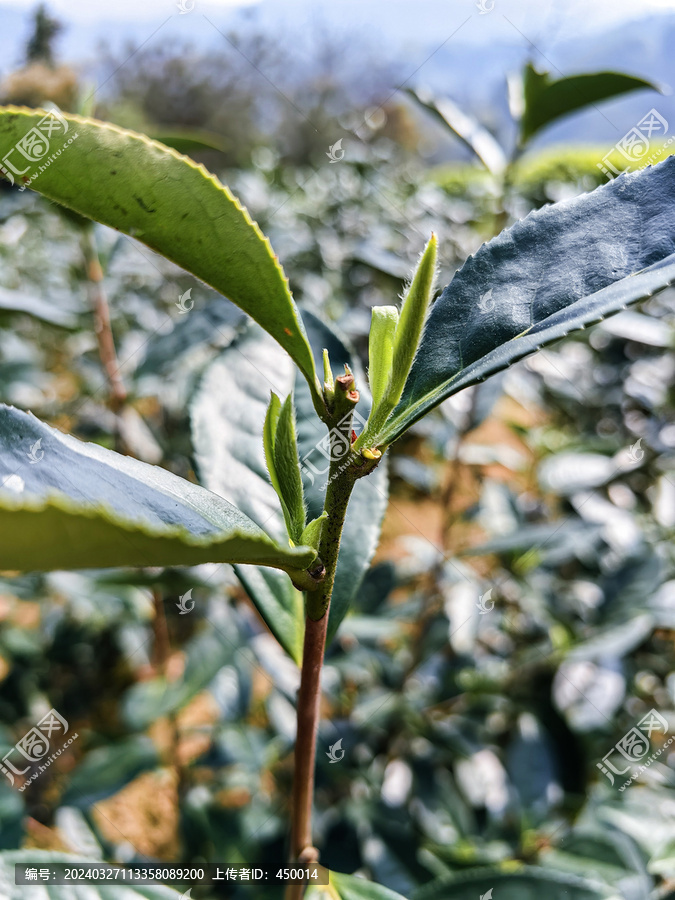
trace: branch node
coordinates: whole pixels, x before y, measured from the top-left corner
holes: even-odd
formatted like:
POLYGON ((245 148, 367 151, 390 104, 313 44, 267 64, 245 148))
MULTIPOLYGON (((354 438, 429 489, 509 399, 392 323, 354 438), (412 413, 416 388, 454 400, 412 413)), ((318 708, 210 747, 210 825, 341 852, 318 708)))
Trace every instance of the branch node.
POLYGON ((311 846, 307 846, 298 854, 297 861, 300 866, 312 865, 319 862, 319 850, 315 847, 311 846))

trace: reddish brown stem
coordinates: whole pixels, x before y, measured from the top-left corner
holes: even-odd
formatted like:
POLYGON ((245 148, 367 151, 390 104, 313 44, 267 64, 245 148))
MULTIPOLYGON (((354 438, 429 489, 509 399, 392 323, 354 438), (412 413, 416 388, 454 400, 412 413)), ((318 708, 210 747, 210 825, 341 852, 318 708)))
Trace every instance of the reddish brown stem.
POLYGON ((109 405, 113 412, 119 412, 127 398, 127 392, 122 379, 111 326, 109 307, 103 283, 103 273, 93 236, 88 228, 82 237, 82 246, 85 262, 91 303, 94 316, 94 325, 98 343, 99 354, 109 387, 109 405))
POLYGON ((153 626, 154 638, 152 660, 153 665, 160 675, 166 674, 166 666, 171 651, 168 627, 164 606, 162 591, 158 588, 154 588, 152 592, 153 596, 154 617, 153 626))
POLYGON ((297 737, 295 749, 295 772, 293 792, 293 835, 292 842, 294 859, 309 863, 318 861, 318 853, 312 845, 311 810, 313 801, 315 760, 321 696, 320 679, 327 633, 328 612, 316 622, 307 616, 304 642, 303 661, 297 711, 297 737))

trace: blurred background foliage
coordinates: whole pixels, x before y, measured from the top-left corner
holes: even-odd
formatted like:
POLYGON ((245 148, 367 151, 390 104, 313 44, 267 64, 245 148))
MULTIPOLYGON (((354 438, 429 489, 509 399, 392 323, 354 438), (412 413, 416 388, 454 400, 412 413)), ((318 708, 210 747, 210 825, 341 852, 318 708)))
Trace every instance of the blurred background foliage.
MULTIPOLYGON (((317 770, 317 836, 324 864, 339 871, 362 871, 406 896, 475 867, 533 865, 592 878, 629 900, 675 897, 675 754, 671 751, 622 794, 596 768, 618 739, 652 708, 675 724, 675 423, 675 290, 670 290, 447 401, 392 448, 391 497, 379 550, 354 605, 327 654, 317 770), (327 749, 340 739, 345 757, 331 765, 327 749)), ((298 670, 269 635, 228 566, 177 570, 63 572, 0 577, 0 755, 4 754, 47 709, 56 707, 80 737, 25 793, 0 782, 0 847, 63 850, 115 861, 144 859, 276 866, 285 860, 298 670), (176 607, 188 589, 196 605, 188 615, 176 607)), ((372 305, 394 303, 429 232, 440 234, 441 283, 501 225, 539 206, 591 189, 606 179, 596 166, 608 149, 563 147, 520 157, 506 186, 486 170, 470 163, 427 166, 417 150, 427 138, 413 105, 392 94, 388 65, 371 62, 364 81, 358 58, 368 59, 368 47, 317 42, 315 59, 297 66, 269 35, 231 35, 241 53, 197 56, 179 45, 142 48, 125 67, 110 57, 111 80, 98 98, 53 52, 59 25, 41 9, 21 68, 4 79, 3 100, 33 105, 47 100, 184 144, 228 184, 269 236, 301 304, 335 324, 363 357, 372 305), (326 151, 342 135, 344 157, 334 164, 326 151), (255 75, 261 66, 284 96, 255 75)), ((2 398, 82 438, 120 449, 195 480, 189 422, 190 401, 210 365, 241 331, 243 320, 230 303, 134 241, 97 226, 93 231, 32 193, 0 186, 0 387, 2 398), (92 304, 102 287, 106 295, 127 399, 114 403, 98 354, 92 304), (186 315, 177 303, 189 288, 194 306, 186 315), (104 281, 92 275, 92 241, 104 281)), ((245 896, 241 887, 212 896, 245 896)))

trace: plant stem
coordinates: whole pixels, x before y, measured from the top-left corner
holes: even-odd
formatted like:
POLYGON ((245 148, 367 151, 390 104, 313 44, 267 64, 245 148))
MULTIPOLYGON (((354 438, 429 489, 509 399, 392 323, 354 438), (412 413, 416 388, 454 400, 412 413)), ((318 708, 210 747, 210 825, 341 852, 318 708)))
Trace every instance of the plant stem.
POLYGON ((158 674, 165 675, 166 665, 171 652, 168 626, 164 606, 163 596, 161 588, 155 587, 152 591, 154 612, 153 627, 153 634, 154 638, 152 654, 152 663, 158 674))
POLYGON ((293 792, 293 818, 292 855, 294 860, 301 860, 305 863, 318 862, 318 851, 313 847, 311 822, 314 787, 314 775, 317 735, 321 701, 320 678, 326 639, 328 616, 327 612, 320 620, 316 621, 307 616, 304 644, 301 683, 298 697, 297 730, 293 792))
MULTIPOLYGON (((343 454, 341 459, 335 459, 337 447, 344 447, 344 433, 349 434, 352 422, 348 421, 331 430, 333 459, 331 463, 324 507, 329 516, 324 523, 318 554, 326 569, 324 581, 317 590, 306 594, 306 621, 301 680, 297 706, 297 729, 292 810, 292 859, 303 864, 318 863, 318 853, 312 842, 312 812, 316 747, 321 695, 320 678, 323 662, 330 606, 342 532, 351 492, 359 473, 354 467, 351 453, 343 454)), ((288 885, 286 900, 301 900, 305 891, 304 885, 288 885)))
POLYGON ((122 379, 111 327, 109 307, 103 283, 103 273, 91 228, 86 227, 82 236, 81 244, 85 263, 100 358, 109 386, 109 406, 113 412, 119 412, 126 402, 127 392, 122 379))
MULTIPOLYGON (((325 577, 318 589, 306 594, 306 607, 307 617, 315 621, 320 621, 328 611, 332 594, 341 538, 348 504, 355 480, 355 472, 350 467, 329 481, 327 488, 324 509, 329 517, 324 521, 318 554, 326 570, 325 577)), ((335 465, 331 464, 331 473, 335 465)), ((343 461, 342 466, 349 465, 343 461)))

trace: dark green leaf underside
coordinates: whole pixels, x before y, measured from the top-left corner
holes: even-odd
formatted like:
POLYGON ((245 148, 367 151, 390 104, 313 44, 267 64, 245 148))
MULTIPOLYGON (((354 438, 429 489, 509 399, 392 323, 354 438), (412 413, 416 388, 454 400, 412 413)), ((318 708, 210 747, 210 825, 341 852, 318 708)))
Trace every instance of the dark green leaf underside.
POLYGON ((294 587, 289 577, 283 572, 274 569, 248 565, 236 565, 235 571, 244 588, 274 635, 285 650, 297 664, 301 665, 304 634, 304 603, 302 593, 294 587))
MULTIPOLYGON (((291 360, 272 339, 258 328, 252 327, 230 345, 207 369, 191 403, 190 411, 193 446, 200 480, 208 488, 235 505, 251 519, 280 541, 284 539, 286 531, 279 501, 268 476, 263 447, 263 425, 271 391, 285 398, 292 390, 295 377, 291 360)), ((236 572, 270 629, 285 649, 297 662, 301 661, 304 624, 302 596, 284 573, 247 566, 236 566, 236 572)))
MULTIPOLYGON (((286 355, 258 328, 252 328, 230 345, 207 370, 191 405, 192 434, 200 480, 210 489, 229 500, 280 540, 285 532, 280 503, 270 483, 265 464, 262 431, 270 390, 285 398, 294 388, 294 373, 286 355)), ((376 548, 387 499, 387 474, 383 464, 371 476, 360 481, 351 499, 342 540, 329 621, 329 636, 333 635, 347 611, 376 548)), ((266 622, 287 652, 297 661, 301 660, 304 620, 302 597, 283 573, 237 565, 237 574, 266 622)), ((325 453, 327 430, 315 414, 306 383, 299 377, 295 379, 298 442, 309 521, 322 511, 328 462, 325 453)), ((336 334, 308 312, 304 312, 307 332, 317 362, 326 346, 336 373, 346 363, 354 365, 360 387, 365 383, 351 354, 336 334)), ((358 411, 363 420, 368 414, 368 395, 364 390, 358 411)))
POLYGON ((432 308, 417 356, 400 403, 382 432, 382 443, 389 443, 424 413, 453 393, 484 378, 548 343, 613 313, 669 285, 674 275, 665 260, 675 252, 675 159, 669 159, 658 166, 621 177, 591 193, 533 212, 484 246, 461 267, 432 308))
POLYGON ((40 570, 93 567, 193 565, 204 562, 250 562, 284 568, 303 569, 311 563, 315 554, 310 548, 283 548, 242 513, 221 498, 166 471, 94 445, 83 443, 40 422, 32 415, 3 405, 0 409, 0 527, 4 538, 0 544, 0 570, 40 570))

